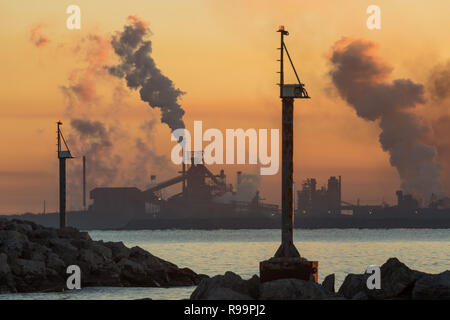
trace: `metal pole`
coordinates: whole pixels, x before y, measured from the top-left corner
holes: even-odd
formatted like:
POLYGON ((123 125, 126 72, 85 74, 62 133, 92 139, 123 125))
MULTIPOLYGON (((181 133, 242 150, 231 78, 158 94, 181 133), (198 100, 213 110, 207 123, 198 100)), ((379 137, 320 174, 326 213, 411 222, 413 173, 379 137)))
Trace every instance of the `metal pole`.
POLYGON ((293 105, 294 99, 292 98, 283 97, 284 76, 283 55, 285 46, 284 43, 284 36, 288 31, 280 30, 281 35, 280 60, 280 96, 282 99, 282 224, 282 237, 281 245, 275 254, 275 257, 299 257, 300 255, 294 245, 293 238, 293 221, 294 217, 293 212, 293 137, 293 105))
POLYGON ((293 244, 293 98, 283 98, 282 103, 282 242, 285 247, 293 244))
POLYGON ((281 36, 280 55, 280 93, 280 97, 281 99, 283 95, 284 77, 284 63, 283 59, 284 47, 284 31, 281 31, 281 36))
POLYGON ((65 228, 66 226, 66 159, 64 158, 60 158, 59 161, 59 179, 60 184, 59 189, 60 197, 59 201, 60 207, 60 228, 65 228))

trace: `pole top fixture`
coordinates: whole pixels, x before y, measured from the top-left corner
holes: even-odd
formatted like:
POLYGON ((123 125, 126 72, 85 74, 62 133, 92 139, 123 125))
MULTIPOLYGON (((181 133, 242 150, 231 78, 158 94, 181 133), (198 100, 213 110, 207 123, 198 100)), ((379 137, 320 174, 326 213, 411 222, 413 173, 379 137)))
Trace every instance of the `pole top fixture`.
POLYGON ((289 32, 285 30, 285 26, 284 25, 280 25, 278 28, 277 32, 280 32, 284 35, 289 35, 289 32))

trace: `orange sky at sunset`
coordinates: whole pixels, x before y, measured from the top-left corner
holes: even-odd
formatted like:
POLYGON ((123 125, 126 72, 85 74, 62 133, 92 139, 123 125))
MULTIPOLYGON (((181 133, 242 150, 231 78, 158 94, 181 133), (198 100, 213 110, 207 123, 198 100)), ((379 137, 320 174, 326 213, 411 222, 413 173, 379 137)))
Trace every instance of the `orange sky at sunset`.
MULTIPOLYGON (((64 134, 69 137, 71 130, 68 114, 120 124, 121 131, 117 132, 117 151, 132 163, 137 150, 125 140, 126 136, 139 136, 143 132, 138 128, 146 120, 157 119, 151 147, 154 152, 169 158, 172 146, 169 127, 159 123, 160 113, 141 101, 138 93, 127 88, 122 80, 102 72, 103 64, 93 67, 90 58, 104 54, 101 61, 110 66, 118 61, 109 47, 110 37, 117 31, 121 31, 129 15, 136 15, 148 22, 152 33, 153 56, 158 66, 185 94, 180 101, 186 113, 184 119, 187 128, 192 129, 194 120, 202 120, 205 128, 281 128, 281 105, 277 84, 279 34, 275 32, 279 24, 284 24, 290 33, 285 42, 312 100, 295 102, 295 188, 307 177, 317 177, 320 186, 332 175, 343 175, 343 200, 372 204, 384 201, 393 204, 400 183, 396 170, 390 166, 388 154, 381 149, 378 139, 380 131, 376 123, 358 118, 353 109, 340 99, 328 75, 330 68, 328 60, 333 44, 343 37, 362 38, 378 43, 378 55, 394 68, 391 78, 409 78, 426 86, 432 68, 450 59, 449 19, 450 1, 381 1, 267 1, 160 0, 96 1, 12 1, 0 0, 0 150, 0 213, 41 212, 43 200, 47 201, 47 211, 56 211, 58 195, 58 170, 56 152, 56 120, 62 120, 64 134), (81 77, 90 79, 96 88, 92 101, 74 110, 67 110, 68 101, 62 90, 81 77), (65 9, 71 4, 80 5, 82 18, 81 30, 67 30, 65 9), (366 7, 371 4, 380 5, 382 29, 371 31, 366 26, 366 7), (43 38, 31 33, 35 29, 43 38)), ((280 179, 279 175, 262 177, 261 193, 267 202, 280 203, 280 179)), ((445 110, 433 108, 430 102, 416 109, 426 122, 449 112, 445 110)), ((235 171, 256 172, 256 166, 211 166, 215 173, 223 167, 234 184, 235 171)), ((169 163, 166 171, 152 170, 162 179, 176 176, 178 168, 169 163)), ((81 149, 73 142, 72 153, 79 158, 70 161, 68 165, 81 160, 81 149)), ((69 176, 68 197, 77 197, 81 191, 70 186, 73 176, 69 176)), ((120 174, 122 181, 133 175, 130 165, 120 174)), ((443 173, 441 181, 450 193, 449 176, 443 173)), ((289 70, 287 79, 293 82, 294 78, 289 70)), ((79 209, 73 202, 68 209, 79 209)))

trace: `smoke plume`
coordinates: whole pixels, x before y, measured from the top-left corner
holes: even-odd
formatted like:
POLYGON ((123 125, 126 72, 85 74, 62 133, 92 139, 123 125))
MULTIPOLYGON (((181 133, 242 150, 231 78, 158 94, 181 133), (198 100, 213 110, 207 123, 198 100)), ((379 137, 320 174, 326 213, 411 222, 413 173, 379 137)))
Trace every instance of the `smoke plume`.
POLYGON ((51 41, 46 36, 42 34, 42 28, 45 26, 41 23, 40 23, 33 26, 30 31, 30 41, 37 47, 42 47, 49 43, 51 41))
MULTIPOLYGON (((117 175, 117 168, 121 161, 121 156, 112 152, 113 146, 112 141, 114 133, 114 128, 107 129, 103 123, 99 121, 95 121, 80 119, 71 119, 71 125, 75 132, 70 135, 71 141, 75 143, 74 147, 87 157, 89 164, 89 171, 88 178, 89 184, 93 186, 102 185, 108 185, 112 183, 117 175)), ((81 177, 81 165, 71 166, 75 172, 74 176, 81 177)))
POLYGON ((242 201, 249 202, 255 197, 256 193, 260 189, 261 185, 261 175, 258 173, 254 174, 246 173, 242 173, 241 176, 240 184, 236 183, 236 193, 232 194, 231 192, 227 192, 221 196, 216 198, 215 201, 222 203, 230 203, 234 201, 242 201))
POLYGON ((428 93, 431 99, 430 108, 432 112, 429 112, 430 122, 431 129, 428 136, 428 141, 432 142, 437 150, 437 159, 442 166, 442 181, 447 190, 450 190, 450 140, 446 137, 450 137, 450 61, 446 62, 448 63, 436 65, 431 72, 427 84, 428 93))
POLYGON ((147 24, 135 16, 130 16, 128 19, 129 24, 125 26, 123 31, 113 37, 111 44, 115 52, 121 58, 121 64, 115 66, 109 67, 109 72, 115 76, 126 79, 127 86, 132 89, 139 89, 141 99, 146 102, 153 108, 159 108, 161 111, 161 121, 169 126, 172 131, 176 129, 185 127, 183 120, 184 111, 177 101, 180 96, 185 93, 174 87, 173 81, 163 75, 153 59, 150 55, 152 51, 151 41, 145 39, 151 34, 147 24))
POLYGON ((136 155, 131 165, 131 176, 133 178, 131 182, 137 185, 144 186, 147 188, 150 187, 150 175, 165 176, 170 176, 174 174, 174 168, 168 164, 172 163, 166 155, 159 155, 154 151, 155 143, 154 136, 155 128, 157 125, 157 120, 152 119, 146 121, 141 124, 140 128, 143 133, 143 136, 135 138, 134 144, 137 151, 136 155))
POLYGON ((67 100, 66 111, 66 117, 70 119, 71 130, 67 138, 72 153, 78 157, 71 161, 69 167, 69 204, 71 208, 79 208, 81 203, 82 164, 80 156, 85 155, 87 163, 87 191, 97 187, 126 186, 147 187, 150 182, 150 173, 163 177, 173 175, 173 170, 165 156, 158 155, 155 151, 154 133, 158 122, 149 113, 150 119, 142 122, 139 132, 130 131, 127 124, 121 121, 121 117, 131 111, 132 107, 125 102, 129 91, 124 89, 118 78, 112 76, 105 67, 112 47, 110 39, 96 35, 89 35, 78 44, 76 50, 77 54, 82 57, 82 68, 78 65, 70 74, 67 85, 60 87, 67 100))
POLYGON ((450 60, 445 64, 439 65, 434 68, 431 73, 429 80, 429 89, 432 99, 441 103, 445 100, 450 97, 450 60))
POLYGON ((393 69, 375 54, 376 45, 369 41, 344 38, 334 44, 330 60, 333 66, 330 76, 341 97, 354 108, 358 116, 369 121, 377 121, 382 131, 379 138, 382 148, 390 154, 390 164, 397 169, 401 180, 401 188, 405 191, 428 201, 433 193, 440 196, 445 194, 439 179, 440 173, 440 166, 434 161, 436 154, 434 147, 420 142, 428 130, 421 123, 419 118, 412 112, 417 104, 421 104, 425 102, 423 85, 415 83, 408 79, 396 79, 389 83, 388 79, 393 69))

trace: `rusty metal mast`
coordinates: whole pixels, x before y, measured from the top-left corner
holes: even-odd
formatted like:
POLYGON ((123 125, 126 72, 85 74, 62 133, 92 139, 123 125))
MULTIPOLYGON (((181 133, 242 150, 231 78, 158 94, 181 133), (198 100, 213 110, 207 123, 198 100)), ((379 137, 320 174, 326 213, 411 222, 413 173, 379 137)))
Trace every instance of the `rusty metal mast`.
POLYGON ((57 141, 59 165, 59 208, 60 224, 60 228, 66 227, 66 159, 73 158, 68 147, 61 130, 60 127, 63 123, 59 121, 57 123, 57 141), (63 150, 63 143, 65 147, 65 150, 63 150))
POLYGON ((284 41, 284 37, 290 34, 285 30, 284 26, 280 26, 277 32, 280 32, 281 37, 280 54, 280 84, 280 97, 282 100, 282 239, 281 244, 274 257, 301 257, 294 244, 293 237, 293 222, 294 218, 293 197, 293 129, 293 103, 295 98, 302 98, 300 99, 310 98, 299 78, 292 61, 284 41), (284 84, 284 54, 285 50, 299 84, 284 84))

